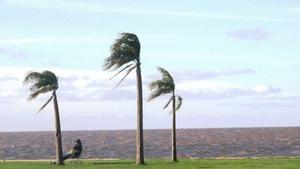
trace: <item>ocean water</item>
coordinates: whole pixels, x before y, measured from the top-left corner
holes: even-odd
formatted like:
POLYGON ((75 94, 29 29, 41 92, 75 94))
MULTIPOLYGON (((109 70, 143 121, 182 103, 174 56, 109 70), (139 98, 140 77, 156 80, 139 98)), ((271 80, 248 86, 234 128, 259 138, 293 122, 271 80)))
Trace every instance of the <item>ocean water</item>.
MULTIPOLYGON (((178 156, 186 158, 203 157, 259 157, 282 156, 300 156, 300 127, 289 127, 285 128, 240 128, 218 129, 177 129, 177 142, 178 156)), ((74 140, 80 138, 83 143, 83 152, 81 158, 110 158, 135 159, 135 130, 100 130, 98 131, 63 131, 63 148, 65 153, 71 148, 74 140)), ((54 132, 0 132, 0 159, 48 159, 55 158, 55 151, 54 132)), ((161 130, 144 130, 144 137, 145 158, 169 158, 171 154, 171 130, 163 129, 161 130)))

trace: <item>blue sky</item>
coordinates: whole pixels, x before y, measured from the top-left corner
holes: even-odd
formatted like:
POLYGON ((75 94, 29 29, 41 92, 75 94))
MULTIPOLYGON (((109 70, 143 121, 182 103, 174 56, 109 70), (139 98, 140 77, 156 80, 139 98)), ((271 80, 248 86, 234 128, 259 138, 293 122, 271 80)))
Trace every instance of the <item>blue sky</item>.
MULTIPOLYGON (((113 88, 116 81, 109 82, 105 80, 112 74, 101 71, 102 62, 109 54, 109 48, 120 32, 132 32, 138 35, 142 46, 141 53, 145 95, 147 97, 147 84, 157 76, 156 66, 162 66, 172 73, 177 83, 178 92, 184 97, 184 106, 178 114, 178 127, 183 128, 283 126, 293 126, 300 125, 300 108, 298 103, 300 99, 299 75, 300 67, 299 33, 300 19, 300 1, 279 1, 275 0, 257 1, 224 0, 182 1, 138 1, 128 0, 124 1, 68 0, 0 0, 0 81, 1 119, 0 130, 53 130, 51 106, 38 116, 33 114, 46 98, 46 95, 33 102, 26 102, 28 92, 21 82, 26 71, 48 69, 54 71, 60 79, 61 114, 62 114, 63 129, 69 130, 78 129, 112 129, 135 128, 135 99, 134 76, 130 76, 127 81, 118 89, 113 88), (81 126, 73 126, 78 121, 87 125, 81 126)), ((145 128, 170 128, 170 115, 161 109, 166 98, 151 103, 145 103, 145 128)))

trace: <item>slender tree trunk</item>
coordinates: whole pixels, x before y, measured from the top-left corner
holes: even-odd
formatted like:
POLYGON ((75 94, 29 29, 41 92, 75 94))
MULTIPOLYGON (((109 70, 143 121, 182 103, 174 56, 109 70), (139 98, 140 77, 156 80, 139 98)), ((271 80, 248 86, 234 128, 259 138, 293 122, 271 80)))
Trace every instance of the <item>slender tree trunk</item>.
POLYGON ((143 100, 142 85, 142 81, 140 65, 140 61, 138 59, 137 64, 136 72, 137 84, 137 121, 136 140, 136 165, 137 163, 139 165, 144 164, 144 155, 143 136, 143 100))
POLYGON ((54 111, 55 109, 55 120, 56 132, 55 136, 56 142, 56 164, 59 165, 63 165, 64 163, 63 164, 62 153, 63 155, 62 150, 62 141, 60 121, 59 112, 58 104, 57 100, 56 91, 53 91, 54 111))
POLYGON ((177 155, 176 140, 176 111, 175 104, 176 106, 175 92, 173 92, 172 105, 172 158, 173 162, 177 162, 177 155))

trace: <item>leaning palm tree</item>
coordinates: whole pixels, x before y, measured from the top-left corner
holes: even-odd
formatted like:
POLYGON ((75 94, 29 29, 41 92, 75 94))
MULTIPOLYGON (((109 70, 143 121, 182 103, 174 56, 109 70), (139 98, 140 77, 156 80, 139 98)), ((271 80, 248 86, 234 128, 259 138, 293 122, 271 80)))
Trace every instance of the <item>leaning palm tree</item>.
POLYGON ((62 145, 61 132, 60 121, 58 104, 57 99, 56 91, 58 88, 58 81, 56 75, 50 71, 45 71, 41 72, 31 71, 25 76, 24 83, 25 85, 30 84, 31 84, 30 89, 31 93, 28 99, 29 100, 35 99, 37 96, 43 93, 52 92, 52 95, 46 102, 39 110, 37 113, 38 113, 42 110, 49 104, 51 100, 53 100, 54 106, 55 117, 56 135, 55 134, 56 142, 56 164, 61 165, 63 164, 62 155, 62 145))
POLYGON ((140 43, 138 38, 135 34, 129 33, 121 33, 119 37, 116 39, 111 48, 111 52, 110 56, 105 59, 103 66, 104 70, 109 70, 114 71, 119 70, 111 79, 119 74, 124 71, 127 71, 124 76, 120 81, 117 86, 120 85, 123 80, 129 75, 131 71, 136 70, 137 88, 137 119, 136 142, 136 164, 144 164, 144 158, 143 135, 143 100, 142 85, 142 81, 140 65, 141 65, 140 58, 140 43))
POLYGON ((182 103, 182 97, 175 95, 175 85, 174 81, 172 77, 168 71, 160 67, 158 67, 158 69, 162 75, 162 79, 160 80, 153 81, 149 86, 151 93, 149 97, 148 101, 150 101, 158 97, 166 94, 170 94, 171 96, 169 100, 163 108, 167 108, 170 104, 172 101, 172 159, 175 163, 177 161, 177 157, 176 140, 176 111, 181 107, 182 103))

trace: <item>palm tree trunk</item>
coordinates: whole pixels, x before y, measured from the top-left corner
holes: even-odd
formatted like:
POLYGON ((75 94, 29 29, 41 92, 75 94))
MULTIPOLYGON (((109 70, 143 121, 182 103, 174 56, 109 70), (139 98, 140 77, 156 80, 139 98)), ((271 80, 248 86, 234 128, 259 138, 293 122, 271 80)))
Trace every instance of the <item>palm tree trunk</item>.
POLYGON ((173 92, 172 101, 172 158, 173 162, 177 162, 177 155, 176 140, 176 111, 175 104, 176 106, 175 92, 173 92))
POLYGON ((143 164, 144 164, 144 155, 143 136, 143 100, 142 85, 142 81, 140 65, 140 60, 138 60, 137 63, 136 73, 137 83, 137 121, 136 140, 136 164, 140 165, 143 164))
POLYGON ((61 165, 65 164, 63 163, 62 154, 63 154, 62 151, 62 146, 61 129, 60 122, 59 111, 57 99, 56 92, 54 89, 53 94, 54 107, 55 113, 55 120, 56 132, 55 136, 56 140, 56 164, 61 165))

